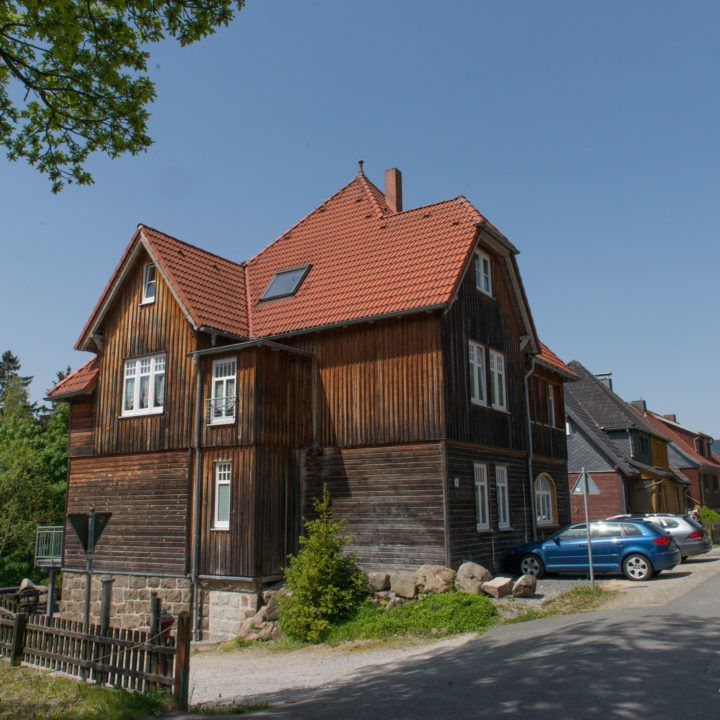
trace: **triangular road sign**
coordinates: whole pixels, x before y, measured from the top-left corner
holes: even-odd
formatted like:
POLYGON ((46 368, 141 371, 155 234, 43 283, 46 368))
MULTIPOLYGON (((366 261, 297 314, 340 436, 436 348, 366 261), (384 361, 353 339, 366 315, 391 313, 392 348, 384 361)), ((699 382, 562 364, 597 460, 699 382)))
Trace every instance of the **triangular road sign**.
POLYGON ((583 495, 587 494, 590 495, 599 495, 600 493, 599 489, 592 479, 589 473, 583 469, 578 478, 570 494, 583 495))

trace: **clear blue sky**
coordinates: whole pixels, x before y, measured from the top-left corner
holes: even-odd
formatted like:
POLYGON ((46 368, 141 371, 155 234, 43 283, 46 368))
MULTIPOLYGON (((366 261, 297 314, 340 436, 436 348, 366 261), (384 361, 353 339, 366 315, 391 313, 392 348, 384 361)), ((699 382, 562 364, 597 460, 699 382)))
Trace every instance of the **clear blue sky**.
POLYGON ((519 263, 540 337, 564 360, 576 359, 595 372, 613 371, 616 390, 626 399, 645 398, 650 408, 718 437, 718 307, 720 119, 720 6, 711 2, 542 2, 426 1, 250 0, 231 27, 187 49, 167 42, 152 49, 151 69, 158 93, 149 127, 156 144, 143 156, 92 160, 95 185, 51 194, 48 181, 26 165, 0 160, 0 189, 3 303, 0 318, 0 351, 10 348, 34 377, 33 398, 42 398, 59 368, 78 366, 87 356, 71 349, 139 221, 236 261, 250 257, 352 178, 362 157, 368 177, 381 187, 386 167, 402 169, 406 208, 464 195, 520 249, 519 263))

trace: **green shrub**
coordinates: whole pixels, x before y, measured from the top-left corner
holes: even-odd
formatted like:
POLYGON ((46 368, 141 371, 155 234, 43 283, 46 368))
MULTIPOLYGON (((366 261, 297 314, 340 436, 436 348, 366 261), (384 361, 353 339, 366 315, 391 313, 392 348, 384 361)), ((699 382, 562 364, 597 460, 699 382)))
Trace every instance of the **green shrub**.
POLYGON ((699 512, 700 516, 700 520, 703 525, 708 525, 720 521, 720 514, 713 510, 703 505, 699 512))
POLYGON ((405 604, 386 609, 380 607, 376 608, 368 601, 354 617, 334 626, 328 636, 330 643, 356 639, 384 638, 407 635, 420 636, 432 636, 477 631, 492 625, 497 617, 497 612, 493 603, 488 597, 460 592, 451 592, 442 594, 422 596, 405 604))
POLYGON ((284 569, 286 584, 292 595, 279 597, 279 625, 283 632, 292 638, 309 642, 321 642, 333 623, 350 616, 360 605, 369 592, 365 573, 355 565, 357 555, 343 553, 343 549, 350 542, 351 537, 343 535, 344 521, 334 521, 327 487, 323 487, 322 499, 316 499, 314 505, 316 518, 306 522, 306 535, 299 538, 301 548, 297 555, 289 557, 289 566, 284 569))

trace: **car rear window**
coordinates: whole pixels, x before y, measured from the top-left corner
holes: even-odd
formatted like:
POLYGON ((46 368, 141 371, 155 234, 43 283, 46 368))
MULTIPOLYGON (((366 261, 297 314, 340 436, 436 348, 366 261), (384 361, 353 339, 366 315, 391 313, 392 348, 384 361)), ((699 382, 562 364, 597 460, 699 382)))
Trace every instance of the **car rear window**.
POLYGON ((664 528, 675 528, 679 527, 678 521, 670 518, 663 517, 661 518, 653 518, 652 522, 657 524, 664 528))
POLYGON ((662 536, 666 536, 667 537, 669 533, 659 525, 658 525, 655 520, 652 521, 647 521, 644 523, 646 527, 650 528, 658 534, 662 536))
MULTIPOLYGON (((623 532, 625 536, 631 537, 638 536, 642 536, 643 534, 642 530, 638 525, 630 523, 623 523, 621 526, 623 532)), ((652 523, 647 523, 647 524, 652 526, 652 523)))
POLYGON ((690 517, 686 517, 683 519, 697 529, 703 529, 703 525, 701 523, 690 517))

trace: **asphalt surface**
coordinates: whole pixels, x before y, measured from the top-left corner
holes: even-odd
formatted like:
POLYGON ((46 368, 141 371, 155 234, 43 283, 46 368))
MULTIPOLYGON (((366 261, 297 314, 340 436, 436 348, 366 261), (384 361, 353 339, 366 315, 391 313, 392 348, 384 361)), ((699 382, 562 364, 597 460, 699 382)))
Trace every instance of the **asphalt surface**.
MULTIPOLYGON (((273 707, 250 715, 259 720, 362 720, 382 714, 393 719, 516 717, 525 714, 533 718, 621 718, 720 717, 720 564, 716 550, 712 556, 677 568, 675 579, 664 574, 648 584, 650 591, 639 589, 629 607, 500 626, 462 644, 386 666, 373 667, 328 687, 266 699, 273 707), (647 604, 673 589, 666 604, 647 604)), ((262 701, 262 697, 237 698, 237 702, 262 701)), ((225 714, 220 718, 248 718, 225 714)), ((194 717, 176 713, 175 718, 194 717)))

